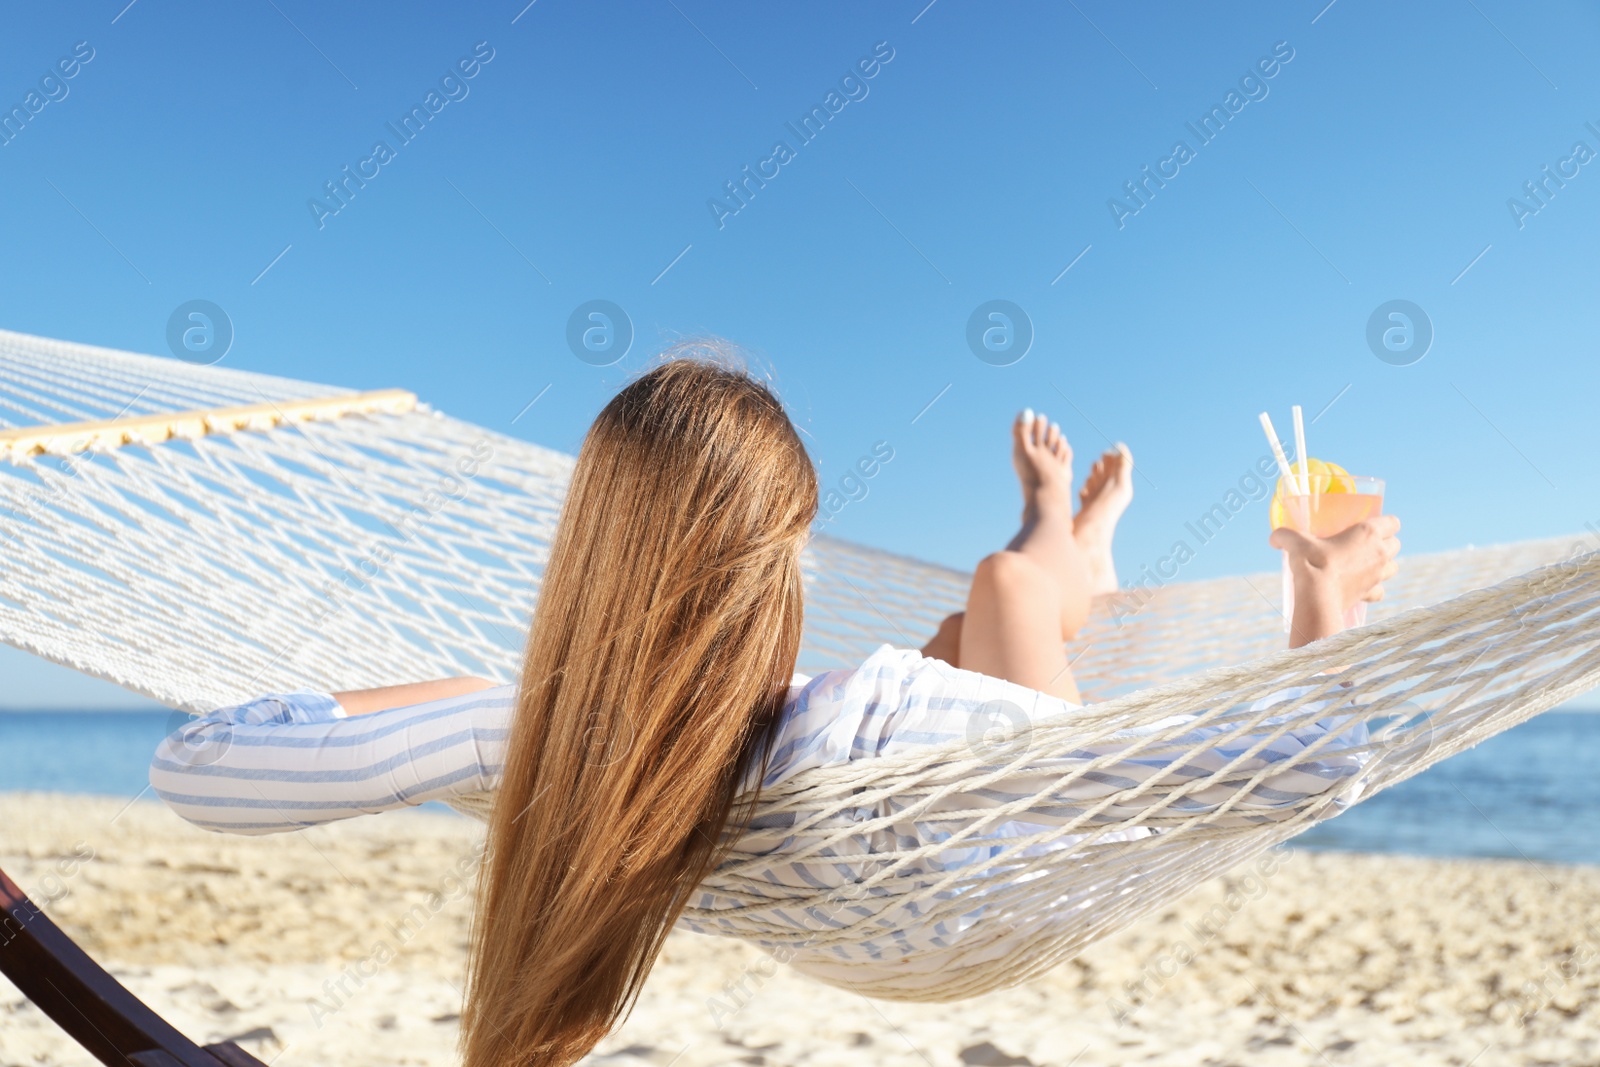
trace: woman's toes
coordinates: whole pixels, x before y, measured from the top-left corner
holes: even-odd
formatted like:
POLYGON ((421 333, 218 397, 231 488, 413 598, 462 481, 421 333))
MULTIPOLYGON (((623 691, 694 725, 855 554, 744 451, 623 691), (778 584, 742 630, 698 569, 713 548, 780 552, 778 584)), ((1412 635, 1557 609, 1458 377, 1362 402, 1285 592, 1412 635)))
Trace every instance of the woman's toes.
POLYGON ((1126 446, 1119 443, 1111 449, 1098 458, 1093 468, 1093 474, 1105 480, 1124 480, 1132 469, 1132 457, 1126 446))
POLYGON ((1014 424, 1014 438, 1026 454, 1040 450, 1063 464, 1069 463, 1072 454, 1070 446, 1059 424, 1050 420, 1047 414, 1029 408, 1023 410, 1014 424))

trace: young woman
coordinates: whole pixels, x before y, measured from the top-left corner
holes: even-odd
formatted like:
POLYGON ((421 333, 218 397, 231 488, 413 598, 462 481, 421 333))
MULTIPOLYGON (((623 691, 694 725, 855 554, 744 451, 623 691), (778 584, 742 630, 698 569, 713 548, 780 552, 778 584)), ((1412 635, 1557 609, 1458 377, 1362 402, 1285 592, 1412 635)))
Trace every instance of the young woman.
MULTIPOLYGON (((1058 426, 1027 411, 1012 425, 1013 457, 1024 498, 1021 529, 1008 545, 976 566, 964 613, 949 617, 922 652, 882 648, 859 667, 809 680, 793 677, 802 632, 801 552, 817 507, 817 480, 799 436, 770 390, 738 369, 706 360, 665 361, 622 390, 599 415, 582 444, 540 591, 518 686, 497 688, 472 678, 335 694, 308 692, 270 696, 202 718, 163 743, 151 767, 155 790, 186 819, 206 828, 245 833, 270 832, 496 788, 485 871, 481 878, 463 1031, 467 1067, 574 1063, 626 1012, 696 885, 737 845, 758 791, 802 770, 963 735, 966 720, 998 692, 1035 717, 1067 711, 1079 697, 1062 644, 1086 622, 1091 596, 1117 588, 1110 550, 1115 525, 1132 497, 1132 457, 1120 446, 1095 462, 1072 513, 1072 454, 1058 426)), ((1277 530, 1272 543, 1290 553, 1296 586, 1293 646, 1333 634, 1350 603, 1378 598, 1395 565, 1397 520, 1384 516, 1325 541, 1277 530)), ((771 850, 776 880, 821 875, 783 868, 781 846, 771 850)))

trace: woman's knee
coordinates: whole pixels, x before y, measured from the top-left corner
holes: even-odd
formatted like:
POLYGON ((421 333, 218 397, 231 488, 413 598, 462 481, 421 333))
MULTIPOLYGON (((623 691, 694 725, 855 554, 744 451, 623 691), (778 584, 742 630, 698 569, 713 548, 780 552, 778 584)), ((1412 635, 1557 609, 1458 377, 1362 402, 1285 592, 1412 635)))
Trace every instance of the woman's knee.
POLYGON ((924 656, 946 662, 953 666, 959 666, 959 652, 965 612, 958 612, 945 617, 940 623, 934 636, 921 650, 924 656))
POLYGON ((965 615, 965 611, 953 613, 947 616, 939 624, 935 639, 959 641, 965 615))
POLYGON ((1086 625, 1090 611, 1090 600, 1086 583, 1079 583, 1073 589, 1063 589, 1060 582, 1041 566, 1022 553, 1005 550, 984 557, 975 568, 973 579, 973 591, 983 597, 991 597, 998 601, 1016 604, 1049 604, 1058 619, 1063 637, 1071 638, 1086 625))
POLYGON ((1003 594, 1033 592, 1054 584, 1045 570, 1022 553, 1003 549, 981 559, 974 570, 973 587, 982 586, 1003 594))

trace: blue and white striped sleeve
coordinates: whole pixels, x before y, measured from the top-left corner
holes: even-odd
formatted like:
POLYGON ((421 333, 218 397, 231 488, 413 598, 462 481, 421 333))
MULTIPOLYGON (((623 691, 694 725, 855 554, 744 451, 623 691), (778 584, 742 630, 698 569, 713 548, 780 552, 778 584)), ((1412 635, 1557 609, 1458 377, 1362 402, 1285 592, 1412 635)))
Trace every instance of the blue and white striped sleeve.
POLYGON ((279 832, 492 789, 500 782, 516 688, 505 687, 350 718, 329 694, 311 691, 269 695, 192 720, 160 743, 150 765, 150 782, 156 794, 183 819, 205 830, 253 835, 279 832))

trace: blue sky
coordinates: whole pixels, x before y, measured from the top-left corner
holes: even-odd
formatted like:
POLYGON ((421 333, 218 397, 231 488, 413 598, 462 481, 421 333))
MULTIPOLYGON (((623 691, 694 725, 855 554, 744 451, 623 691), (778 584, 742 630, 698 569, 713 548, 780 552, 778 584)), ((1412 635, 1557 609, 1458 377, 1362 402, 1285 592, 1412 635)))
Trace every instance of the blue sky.
MULTIPOLYGON (((192 298, 222 306, 237 334, 225 365, 362 388, 405 386, 445 412, 568 451, 604 400, 664 342, 710 332, 742 343, 773 373, 829 485, 883 441, 894 456, 829 526, 839 535, 965 568, 1011 534, 1019 502, 1007 459, 1006 422, 1024 405, 1057 417, 1083 457, 1125 439, 1143 471, 1117 554, 1125 578, 1158 559, 1265 451, 1254 414, 1306 406, 1313 454, 1386 479, 1410 552, 1576 532, 1600 519, 1595 418, 1600 164, 1577 159, 1577 141, 1600 154, 1600 15, 1591 4, 1468 0, 1382 5, 1367 0, 1157 6, 1075 3, 736 4, 681 0, 604 5, 555 1, 349 9, 278 0, 219 5, 119 0, 23 10, 0 42, 0 106, 19 106, 81 41, 94 53, 0 149, 0 326, 78 341, 164 354, 170 313, 192 298), (1435 334, 1425 357, 1404 367, 1379 360, 1365 336, 1373 310, 1397 298, 1421 307, 1435 334), (621 362, 596 367, 568 349, 568 317, 593 299, 622 307, 636 336, 621 362), (1015 303, 1032 323, 1032 348, 1007 367, 979 360, 967 343, 968 317, 991 299, 1015 303), (339 205, 323 185, 363 166, 382 139, 392 155, 339 205), (433 90, 442 104, 408 143, 389 129, 433 90), (771 176, 739 206, 723 190, 747 165, 771 176), (1123 186, 1165 166, 1170 177, 1141 206, 1123 186), (1217 105, 1228 120, 1207 144, 1188 127, 1217 105), (831 117, 808 142, 789 127, 817 106, 831 117), (1570 175, 1535 201, 1523 189, 1548 168, 1570 175)), ((1184 568, 1185 579, 1272 567, 1265 504, 1250 504, 1184 568)), ((58 687, 49 675, 22 671, 33 704, 58 687)))

